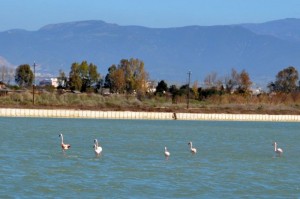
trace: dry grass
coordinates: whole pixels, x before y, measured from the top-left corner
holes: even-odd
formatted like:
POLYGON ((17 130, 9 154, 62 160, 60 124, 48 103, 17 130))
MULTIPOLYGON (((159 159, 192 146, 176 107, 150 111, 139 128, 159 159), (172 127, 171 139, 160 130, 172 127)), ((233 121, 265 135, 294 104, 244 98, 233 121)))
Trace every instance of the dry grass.
POLYGON ((50 109, 54 108, 65 109, 79 109, 102 110, 116 110, 121 111, 128 110, 133 111, 182 112, 205 113, 240 113, 261 114, 300 114, 300 94, 298 93, 269 95, 252 96, 234 95, 214 95, 204 101, 190 100, 189 109, 187 109, 187 102, 185 96, 178 97, 176 104, 173 104, 170 96, 156 97, 158 96, 145 96, 139 100, 134 96, 128 95, 118 95, 104 96, 92 93, 86 94, 79 94, 67 93, 61 94, 44 92, 46 93, 35 94, 35 104, 32 103, 32 92, 26 92, 22 93, 11 93, 0 97, 0 106, 3 107, 26 108, 41 108, 50 109))

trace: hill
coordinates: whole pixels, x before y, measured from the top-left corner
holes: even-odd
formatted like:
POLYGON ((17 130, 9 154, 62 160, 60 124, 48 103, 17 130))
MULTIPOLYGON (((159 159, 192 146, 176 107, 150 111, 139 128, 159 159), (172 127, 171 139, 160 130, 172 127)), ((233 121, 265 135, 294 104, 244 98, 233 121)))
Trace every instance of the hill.
POLYGON ((216 72, 220 78, 230 74, 232 67, 240 71, 244 69, 248 72, 252 80, 260 84, 266 84, 274 79, 277 72, 290 65, 298 67, 300 62, 300 48, 299 41, 300 35, 298 19, 286 19, 260 24, 247 24, 220 26, 193 26, 169 28, 150 28, 138 26, 121 26, 100 21, 84 21, 47 25, 36 31, 29 31, 16 29, 0 32, 0 55, 15 66, 26 63, 31 64, 35 61, 39 66, 36 71, 44 76, 56 76, 60 69, 68 73, 73 62, 79 62, 86 60, 97 65, 100 73, 105 75, 109 66, 116 64, 123 58, 137 58, 144 61, 146 69, 150 74, 151 80, 164 80, 182 83, 186 83, 188 70, 192 72, 192 81, 203 81, 204 77, 212 72, 216 72))

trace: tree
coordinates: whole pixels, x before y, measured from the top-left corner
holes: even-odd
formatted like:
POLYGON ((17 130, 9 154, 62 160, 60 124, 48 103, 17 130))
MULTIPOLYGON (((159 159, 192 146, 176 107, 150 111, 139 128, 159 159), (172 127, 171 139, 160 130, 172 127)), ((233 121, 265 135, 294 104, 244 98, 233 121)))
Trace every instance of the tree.
POLYGON ((126 81, 125 77, 124 72, 121 68, 119 68, 115 70, 111 73, 110 79, 111 77, 111 86, 112 92, 123 93, 124 93, 126 86, 126 81))
POLYGON ((10 84, 11 81, 14 77, 15 71, 13 67, 10 67, 8 70, 8 75, 7 84, 10 84))
POLYGON ((88 61, 82 61, 82 62, 79 66, 79 75, 81 79, 81 83, 82 82, 80 91, 85 92, 89 86, 90 85, 90 81, 88 80, 90 80, 88 74, 89 76, 88 72, 89 66, 87 62, 88 61))
POLYGON ((8 67, 4 65, 1 65, 0 70, 0 74, 1 80, 3 83, 10 84, 10 82, 14 77, 14 71, 15 71, 12 67, 8 67))
POLYGON ((237 88, 240 81, 240 76, 238 72, 234 69, 232 69, 231 74, 231 76, 225 79, 226 89, 227 92, 230 93, 237 88))
POLYGON ((240 73, 234 69, 232 69, 230 77, 225 79, 226 89, 227 93, 237 92, 240 93, 249 93, 250 89, 250 87, 252 84, 248 73, 244 70, 240 73))
POLYGON ((135 59, 131 58, 130 60, 124 59, 121 60, 119 65, 117 67, 113 65, 109 68, 109 72, 105 79, 105 85, 110 87, 112 91, 119 92, 123 92, 125 89, 126 93, 131 93, 136 92, 140 94, 145 94, 147 91, 148 73, 145 71, 144 62, 137 59, 135 59))
POLYGON ((239 83, 238 91, 241 93, 249 93, 250 91, 250 87, 252 84, 251 80, 250 79, 249 74, 244 70, 240 73, 239 77, 240 75, 239 80, 240 80, 239 83))
POLYGON ((148 77, 149 77, 147 72, 145 70, 144 62, 140 60, 131 58, 130 61, 131 67, 133 71, 133 83, 134 81, 133 87, 136 91, 138 93, 143 95, 147 92, 148 86, 147 87, 148 77))
POLYGON ((192 90, 190 89, 188 84, 186 84, 182 85, 179 89, 179 94, 182 95, 186 95, 187 97, 188 92, 192 90))
POLYGON ((122 59, 119 66, 123 71, 125 76, 126 86, 126 92, 131 93, 135 91, 138 92, 145 93, 147 90, 148 73, 145 70, 144 66, 144 62, 138 59, 135 59, 131 58, 130 60, 122 59))
POLYGON ((90 63, 88 67, 88 72, 87 81, 88 79, 86 86, 88 88, 90 88, 94 86, 95 85, 100 84, 101 78, 100 73, 98 73, 97 68, 97 66, 91 63, 90 63))
POLYGON ((177 103, 177 98, 180 94, 180 92, 178 88, 177 89, 176 85, 172 85, 169 87, 169 91, 172 95, 172 103, 175 104, 177 103))
POLYGON ((155 94, 163 95, 167 90, 168 92, 168 87, 167 82, 166 84, 164 80, 161 80, 158 84, 156 88, 156 93, 155 94))
POLYGON ((215 85, 217 81, 216 82, 217 78, 217 73, 213 72, 212 73, 206 76, 204 81, 206 86, 210 87, 215 86, 215 85))
POLYGON ((104 87, 106 88, 110 88, 111 92, 113 90, 112 85, 113 87, 113 82, 112 75, 117 69, 116 65, 112 64, 114 65, 112 65, 108 68, 108 72, 106 76, 105 77, 104 87))
POLYGON ((196 81, 193 83, 192 90, 195 96, 195 99, 198 99, 199 95, 198 88, 198 81, 196 81))
POLYGON ((217 87, 212 87, 206 88, 204 89, 200 87, 201 88, 198 88, 199 97, 197 98, 200 100, 204 100, 214 95, 220 94, 219 93, 219 91, 215 88, 217 87))
POLYGON ((69 74, 69 81, 70 89, 73 90, 81 90, 82 84, 82 80, 80 76, 80 67, 78 63, 73 63, 71 66, 71 70, 69 74))
POLYGON ((275 82, 271 82, 268 86, 271 92, 282 92, 289 93, 296 90, 297 89, 298 75, 298 71, 292 66, 290 66, 286 68, 278 72, 278 73, 276 76, 276 80, 275 82))
POLYGON ((58 81, 58 86, 59 88, 63 88, 67 87, 67 78, 64 72, 65 71, 60 70, 59 72, 59 76, 57 77, 58 81))
POLYGON ((24 87, 31 86, 33 81, 34 75, 30 67, 31 66, 27 64, 23 64, 23 65, 18 66, 16 70, 15 81, 20 87, 24 87))
POLYGON ((81 64, 76 63, 76 62, 72 64, 71 69, 69 76, 69 80, 70 88, 73 90, 78 90, 82 92, 85 92, 94 85, 96 85, 100 80, 100 75, 97 71, 97 66, 91 63, 89 64, 88 65, 87 61, 82 61, 81 64))
POLYGON ((6 66, 4 65, 2 65, 0 69, 1 75, 1 80, 2 82, 6 82, 6 78, 8 73, 8 70, 6 66))

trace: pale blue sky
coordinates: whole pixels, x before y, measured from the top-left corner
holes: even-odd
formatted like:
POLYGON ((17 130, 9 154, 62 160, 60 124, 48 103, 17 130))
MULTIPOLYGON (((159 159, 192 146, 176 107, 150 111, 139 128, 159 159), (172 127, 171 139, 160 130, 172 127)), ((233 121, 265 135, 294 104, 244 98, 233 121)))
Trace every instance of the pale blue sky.
POLYGON ((259 23, 277 19, 290 18, 300 18, 300 0, 0 0, 0 31, 18 28, 29 30, 36 30, 47 24, 75 21, 88 20, 103 20, 109 23, 115 23, 121 25, 139 25, 149 27, 177 27, 191 25, 222 25, 242 23, 259 23))

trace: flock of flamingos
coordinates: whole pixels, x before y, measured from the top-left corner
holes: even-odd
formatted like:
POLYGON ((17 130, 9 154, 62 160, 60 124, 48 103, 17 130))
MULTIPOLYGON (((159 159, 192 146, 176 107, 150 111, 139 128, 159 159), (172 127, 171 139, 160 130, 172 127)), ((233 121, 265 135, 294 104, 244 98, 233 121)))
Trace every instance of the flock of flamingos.
MULTIPOLYGON (((97 139, 94 139, 94 146, 93 146, 95 154, 98 156, 101 154, 102 150, 102 148, 99 144, 97 139)), ((58 136, 61 137, 61 145, 63 152, 64 152, 70 148, 72 146, 69 144, 64 143, 63 139, 63 135, 61 134, 58 136)), ((275 142, 273 143, 274 149, 274 151, 280 158, 283 153, 283 151, 282 149, 277 147, 277 143, 275 142)), ((192 154, 196 154, 197 153, 197 149, 192 146, 192 142, 189 142, 188 145, 190 146, 190 150, 192 154)), ((171 155, 169 151, 168 152, 166 145, 165 147, 164 154, 166 158, 167 158, 171 155)))

